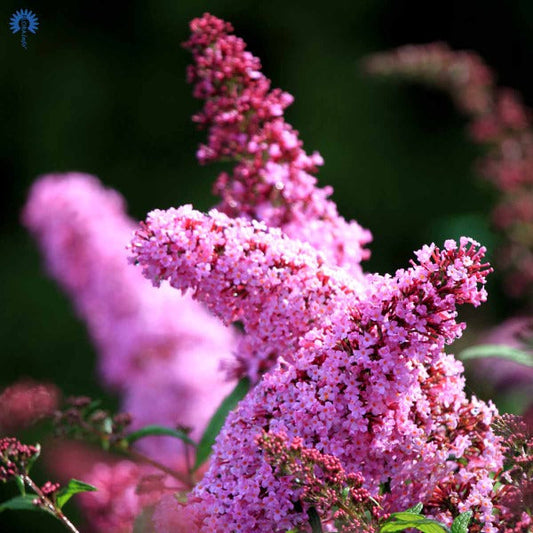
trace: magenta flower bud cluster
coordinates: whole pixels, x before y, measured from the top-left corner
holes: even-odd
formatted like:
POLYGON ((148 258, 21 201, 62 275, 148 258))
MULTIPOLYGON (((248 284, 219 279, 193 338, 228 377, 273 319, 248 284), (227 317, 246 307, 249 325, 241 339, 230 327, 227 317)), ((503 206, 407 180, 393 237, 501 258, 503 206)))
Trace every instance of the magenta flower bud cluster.
POLYGON ((306 501, 319 511, 322 519, 329 516, 329 522, 334 522, 337 531, 344 533, 356 533, 360 532, 377 533, 378 519, 383 517, 379 496, 375 498, 363 487, 365 480, 359 472, 346 473, 337 457, 319 452, 316 448, 306 448, 301 437, 295 437, 290 443, 285 434, 275 434, 264 432, 255 439, 267 462, 276 469, 276 475, 289 476, 293 486, 301 488, 300 501, 306 501))
POLYGON ((231 34, 231 25, 209 14, 191 22, 192 36, 185 46, 193 52, 194 65, 188 69, 188 81, 194 84, 194 96, 206 101, 203 110, 194 117, 194 121, 208 130, 208 144, 201 146, 197 155, 201 163, 213 161, 236 161, 232 174, 221 173, 213 190, 223 198, 218 209, 233 217, 238 216, 264 221, 269 227, 280 227, 288 236, 308 242, 324 253, 330 263, 343 266, 356 276, 361 276, 360 262, 370 256, 364 247, 371 239, 371 234, 354 221, 348 222, 338 214, 336 205, 327 198, 333 193, 331 188, 318 189, 314 175, 323 161, 318 153, 306 154, 295 130, 283 118, 284 109, 292 103, 294 97, 278 89, 270 90, 270 82, 261 71, 260 60, 244 49, 246 45, 243 40, 231 34))
POLYGON ((5 482, 11 480, 16 476, 25 474, 28 465, 33 459, 37 457, 40 451, 37 446, 27 445, 23 444, 14 437, 4 437, 0 439, 0 482, 5 482))

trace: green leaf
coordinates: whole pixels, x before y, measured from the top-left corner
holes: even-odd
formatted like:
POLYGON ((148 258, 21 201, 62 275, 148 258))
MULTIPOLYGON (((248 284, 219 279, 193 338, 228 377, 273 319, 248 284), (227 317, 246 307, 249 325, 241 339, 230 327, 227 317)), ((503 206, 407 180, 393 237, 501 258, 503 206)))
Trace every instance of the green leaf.
POLYGON ((26 493, 25 484, 23 479, 22 476, 18 475, 16 476, 15 477, 15 481, 21 495, 24 496, 26 493))
POLYGON ((229 412, 233 410, 250 389, 250 383, 247 378, 243 378, 237 384, 233 391, 224 399, 211 419, 198 445, 195 464, 192 470, 197 470, 205 461, 209 457, 211 450, 216 438, 223 426, 229 412))
POLYGON ((56 503, 59 508, 62 508, 70 499, 74 494, 85 492, 97 491, 98 489, 91 485, 75 479, 71 479, 68 483, 68 485, 57 492, 56 499, 56 503))
POLYGON ((471 347, 463 351, 459 355, 459 359, 464 360, 493 357, 496 358, 500 358, 513 361, 526 366, 533 367, 533 354, 503 345, 480 345, 471 347))
POLYGON ((467 511, 463 513, 456 517, 451 527, 451 533, 468 533, 468 526, 472 517, 472 511, 467 511))
POLYGON ((197 445, 184 431, 156 425, 150 425, 126 435, 125 439, 130 446, 134 442, 142 438, 150 436, 169 436, 177 438, 190 445, 196 447, 197 445))
POLYGON ((314 507, 310 507, 307 512, 309 520, 309 523, 311 527, 312 533, 323 533, 323 530, 320 518, 318 514, 318 513, 314 507))
POLYGON ((35 494, 31 495, 27 494, 22 496, 17 496, 0 504, 0 512, 7 510, 29 510, 33 511, 40 510, 42 509, 38 506, 33 504, 33 502, 36 498, 35 494))
POLYGON ((41 447, 39 443, 35 444, 35 446, 37 450, 37 454, 36 452, 28 461, 26 465, 26 473, 29 473, 33 465, 39 457, 41 452, 41 447))
POLYGON ((423 533, 450 533, 450 530, 444 525, 431 519, 426 518, 422 515, 408 511, 403 512, 393 513, 386 523, 381 527, 380 533, 389 533, 403 531, 410 528, 414 528, 423 533))
POLYGON ((420 514, 423 508, 423 504, 419 502, 419 503, 412 507, 406 510, 406 512, 418 514, 420 514))

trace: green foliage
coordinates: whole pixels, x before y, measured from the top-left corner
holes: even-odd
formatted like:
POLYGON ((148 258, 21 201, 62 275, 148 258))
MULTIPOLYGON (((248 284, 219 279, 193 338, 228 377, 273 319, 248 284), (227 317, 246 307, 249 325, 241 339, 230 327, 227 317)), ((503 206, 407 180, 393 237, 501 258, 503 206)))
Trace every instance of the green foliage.
POLYGON ((472 511, 467 511, 460 514, 454 521, 451 527, 451 533, 468 533, 468 526, 472 517, 472 511))
POLYGON ((405 512, 393 513, 386 523, 381 527, 380 533, 387 533, 403 531, 410 528, 413 528, 424 533, 450 533, 450 530, 445 526, 436 521, 427 518, 420 514, 409 512, 405 512))
POLYGON ((57 506, 61 509, 70 499, 74 494, 85 492, 97 491, 98 489, 91 485, 75 479, 70 479, 67 486, 58 491, 56 497, 56 502, 57 506))
POLYGON ((423 533, 468 533, 468 525, 472 517, 472 511, 465 512, 456 517, 452 525, 451 529, 441 523, 423 516, 421 513, 423 507, 422 503, 418 503, 417 505, 403 512, 393 513, 381 528, 379 533, 390 533, 404 531, 411 528, 415 529, 423 533))
POLYGON ((33 503, 36 497, 35 495, 24 494, 24 495, 16 496, 0 504, 0 512, 7 510, 25 510, 36 511, 43 509, 37 505, 33 503))
POLYGON ((197 470, 205 461, 209 456, 216 438, 223 426, 229 412, 233 410, 250 389, 250 383, 247 378, 243 378, 237 384, 233 391, 224 399, 211 419, 198 445, 195 464, 192 470, 197 470))
POLYGON ((494 345, 488 344, 471 347, 463 351, 459 355, 459 359, 466 360, 492 357, 506 359, 526 366, 533 367, 533 356, 531 353, 503 345, 494 345))
POLYGON ((406 512, 414 513, 416 514, 420 514, 423 508, 423 505, 420 501, 419 503, 412 507, 406 510, 406 512))

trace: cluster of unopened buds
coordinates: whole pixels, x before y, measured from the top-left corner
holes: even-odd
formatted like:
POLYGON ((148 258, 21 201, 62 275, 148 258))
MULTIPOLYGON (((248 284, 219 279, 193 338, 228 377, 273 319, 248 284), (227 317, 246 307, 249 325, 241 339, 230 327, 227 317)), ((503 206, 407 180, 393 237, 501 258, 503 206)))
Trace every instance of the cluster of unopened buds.
POLYGON ((363 487, 365 480, 360 473, 346 473, 338 458, 332 455, 322 453, 314 448, 306 448, 301 438, 295 437, 290 443, 285 435, 264 432, 256 437, 256 443, 264 454, 266 461, 276 469, 276 475, 291 478, 294 487, 301 490, 300 499, 312 505, 308 510, 311 517, 318 511, 322 520, 333 522, 340 533, 364 531, 371 533, 379 531, 379 522, 387 518, 380 505, 381 497, 372 497, 369 491, 363 487))
POLYGON ((120 446, 125 437, 125 432, 131 424, 131 415, 127 413, 112 414, 108 411, 99 408, 99 403, 88 397, 72 397, 67 399, 66 406, 63 410, 57 410, 53 416, 54 426, 56 433, 59 437, 80 439, 88 442, 95 441, 105 449, 120 446))
POLYGON ((13 437, 5 437, 0 439, 0 481, 5 482, 19 475, 23 475, 31 464, 38 456, 40 452, 39 447, 23 444, 13 437))

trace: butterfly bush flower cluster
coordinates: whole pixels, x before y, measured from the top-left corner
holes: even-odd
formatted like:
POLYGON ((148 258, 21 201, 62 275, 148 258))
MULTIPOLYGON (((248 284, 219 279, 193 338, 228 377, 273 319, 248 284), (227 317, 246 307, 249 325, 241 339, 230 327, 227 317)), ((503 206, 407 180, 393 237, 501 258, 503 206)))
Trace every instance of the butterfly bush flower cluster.
MULTIPOLYGON (((229 415, 217 437, 205 475, 184 499, 184 486, 135 462, 94 463, 91 479, 102 489, 98 496, 84 496, 96 530, 127 531, 138 513, 137 525, 159 533, 196 532, 265 532, 308 531, 311 518, 321 519, 328 530, 376 532, 387 515, 423 502, 429 516, 448 525, 464 511, 473 511, 470 533, 526 533, 527 518, 514 510, 516 490, 506 498, 493 477, 502 473, 509 447, 495 425, 496 407, 466 395, 462 364, 444 349, 462 335, 465 325, 457 319, 460 305, 478 306, 488 298, 484 286, 491 269, 484 259, 485 248, 470 238, 423 246, 408 266, 390 275, 364 274, 360 263, 369 256, 370 233, 357 223, 340 217, 328 187, 319 189, 315 175, 323 161, 318 153, 306 154, 296 132, 282 117, 293 96, 271 86, 259 63, 226 22, 208 14, 191 22, 191 36, 185 45, 194 56, 187 75, 204 107, 193 119, 209 136, 197 153, 200 163, 219 161, 234 164, 232 169, 219 175, 214 188, 222 201, 205 215, 189 205, 151 212, 137 228, 125 214, 122 198, 90 176, 75 174, 43 177, 32 189, 23 219, 39 241, 51 273, 70 294, 99 351, 101 373, 138 424, 192 425, 196 437, 227 390, 217 369, 221 360, 233 378, 249 377, 253 387, 229 415), (228 326, 238 324, 243 333, 237 340, 228 326), (501 520, 509 518, 511 530, 501 520)), ((487 101, 488 72, 480 63, 466 61, 477 84, 471 84, 463 104, 478 117, 494 109, 487 101)), ((497 105, 505 131, 516 129, 518 143, 524 132, 510 96, 497 105)), ((183 460, 178 446, 151 443, 145 451, 171 467, 183 460)), ((501 140, 491 157, 497 164, 501 140)))
POLYGON ((135 424, 160 423, 173 427, 178 424, 193 427, 193 436, 199 436, 211 414, 229 389, 218 371, 220 360, 231 357, 233 343, 232 332, 220 324, 199 305, 188 297, 181 297, 169 288, 154 291, 138 272, 128 265, 125 248, 135 224, 125 213, 124 201, 116 191, 104 188, 96 178, 87 174, 46 175, 33 185, 23 215, 24 222, 36 238, 44 254, 49 272, 71 296, 78 313, 86 323, 99 354, 99 367, 106 382, 121 394, 124 410, 130 413, 135 424))
POLYGON ((460 511, 475 508, 478 520, 486 524, 483 531, 493 531, 490 471, 498 469, 502 458, 490 425, 494 409, 475 399, 468 401, 463 391, 462 365, 442 349, 460 335, 464 325, 456 322, 457 305, 468 303, 478 306, 487 296, 482 286, 490 269, 482 260, 484 249, 471 240, 447 241, 443 250, 428 245, 417 253, 418 262, 392 276, 371 275, 367 284, 354 283, 344 269, 326 265, 323 255, 310 247, 260 223, 230 218, 216 210, 204 215, 187 207, 152 212, 132 242, 133 259, 143 266, 144 274, 157 284, 167 278, 176 289, 194 288, 194 294, 226 322, 241 318, 246 335, 256 336, 255 323, 268 316, 259 331, 283 344, 284 337, 292 341, 291 349, 230 414, 215 446, 209 471, 194 491, 189 510, 201 516, 201 530, 238 530, 240 522, 257 531, 272 531, 272 515, 278 531, 304 525, 307 514, 294 508, 299 496, 287 479, 277 478, 262 457, 255 440, 261 431, 284 431, 289 438, 302 437, 304 445, 337 456, 347 471, 361 471, 372 494, 377 495, 382 482, 391 488, 384 498, 385 508, 408 506, 430 496, 441 482, 463 482, 472 485, 471 497, 460 511), (312 321, 300 319, 311 311, 312 321), (466 467, 457 460, 468 457, 466 467))
POLYGON ((370 57, 366 64, 369 71, 375 74, 400 77, 433 85, 448 91, 461 111, 470 119, 470 133, 473 140, 487 149, 487 153, 479 163, 478 167, 485 178, 491 182, 500 194, 500 201, 493 213, 494 224, 505 235, 505 242, 499 254, 500 266, 508 271, 507 290, 512 296, 531 299, 533 284, 533 187, 533 134, 530 110, 525 107, 519 95, 511 89, 497 87, 492 72, 474 52, 453 51, 441 42, 425 45, 409 45, 390 52, 380 53, 370 57))
MULTIPOLYGON (((376 54, 367 60, 367 67, 371 73, 419 81, 442 88, 450 93, 458 107, 470 120, 470 135, 473 140, 486 148, 486 155, 478 162, 478 168, 484 177, 493 184, 500 194, 499 203, 492 214, 495 225, 503 234, 504 240, 498 255, 499 265, 507 271, 506 288, 510 295, 523 299, 530 309, 533 284, 533 136, 530 110, 525 107, 519 95, 510 89, 497 87, 492 72, 479 56, 472 52, 453 51, 440 42, 426 45, 405 46, 390 52, 376 54)), ((527 392, 533 384, 533 372, 531 368, 511 361, 491 359, 476 361, 477 376, 485 378, 498 389, 519 385, 527 392)), ((523 316, 509 319, 485 335, 484 343, 512 346, 531 353, 531 317, 523 316)))
MULTIPOLYGON (((291 95, 278 89, 271 89, 271 82, 262 73, 259 59, 246 50, 245 42, 231 33, 232 25, 208 14, 191 22, 191 36, 184 46, 192 51, 194 63, 188 70, 188 81, 194 85, 194 96, 205 101, 204 109, 192 118, 200 127, 208 130, 208 144, 199 146, 198 155, 199 162, 223 161, 235 163, 232 173, 223 172, 216 181, 214 191, 222 200, 216 208, 229 216, 264 222, 268 227, 279 227, 286 235, 309 243, 323 253, 331 264, 342 266, 358 279, 362 279, 361 261, 369 257, 369 251, 363 247, 371 240, 371 234, 354 221, 347 221, 339 215, 335 203, 328 198, 333 193, 330 187, 318 188, 315 175, 323 160, 317 152, 307 156, 295 130, 283 118, 284 109, 294 101, 291 95)), ((254 383, 273 364, 280 351, 274 342, 251 343, 248 336, 241 339, 233 364, 228 365, 229 376, 239 377, 246 374, 254 383)))
MULTIPOLYGON (((461 334, 463 326, 455 320, 457 306, 466 303, 478 305, 487 297, 482 286, 490 269, 482 260, 485 249, 464 238, 459 244, 447 240, 442 251, 432 244, 417 252, 418 263, 394 276, 359 276, 331 254, 329 234, 317 233, 314 242, 306 243, 302 234, 292 235, 276 220, 239 209, 236 199, 233 212, 223 204, 205 216, 189 207, 151 212, 131 244, 133 261, 142 265, 144 274, 157 285, 166 280, 180 290, 189 289, 227 324, 239 320, 244 326, 246 342, 258 346, 276 346, 277 363, 230 415, 216 443, 209 471, 193 492, 188 509, 200 530, 239 530, 243 524, 257 531, 277 531, 306 524, 306 508, 297 509, 298 493, 287 479, 276 477, 270 465, 263 460, 255 438, 264 431, 284 432, 289 438, 302 437, 304 445, 337 456, 347 471, 361 472, 368 489, 375 496, 384 484, 389 488, 383 498, 386 509, 408 506, 432 495, 439 485, 462 483, 469 485, 468 498, 459 511, 473 508, 484 531, 494 531, 489 475, 501 462, 501 453, 490 427, 494 408, 474 399, 468 400, 463 391, 462 365, 444 352, 444 347, 461 334)), ((257 72, 258 62, 243 51, 243 41, 226 35, 230 27, 208 15, 191 23, 193 35, 187 45, 194 50, 196 65, 191 70, 197 96, 207 99, 197 121, 211 125, 209 141, 214 148, 201 148, 201 159, 239 153, 237 171, 242 161, 249 161, 247 138, 240 139, 235 131, 246 131, 249 116, 255 118, 253 105, 254 81, 263 79, 257 72), (233 138, 225 127, 234 124, 221 110, 238 109, 232 120, 243 125, 235 130, 233 138)), ((251 180, 225 176, 217 184, 232 196, 236 182, 243 194, 257 195, 257 185, 251 180)), ((262 91, 259 135, 268 130, 269 100, 262 91)), ((271 160, 271 153, 263 151, 257 160, 259 170, 271 160)))

